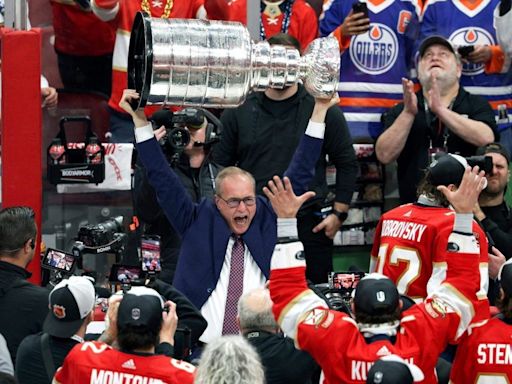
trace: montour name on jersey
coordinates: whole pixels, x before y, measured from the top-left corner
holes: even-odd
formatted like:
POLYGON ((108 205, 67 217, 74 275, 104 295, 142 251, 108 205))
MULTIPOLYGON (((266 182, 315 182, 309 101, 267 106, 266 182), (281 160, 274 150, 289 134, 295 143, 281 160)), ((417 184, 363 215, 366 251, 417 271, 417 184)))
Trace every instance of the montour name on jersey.
POLYGON ((99 369, 92 369, 91 374, 90 380, 90 384, 156 384, 164 384, 163 380, 143 376, 134 374, 99 369))
POLYGON ((477 361, 480 364, 489 364, 504 365, 508 365, 512 364, 512 347, 510 344, 500 343, 483 343, 478 345, 478 349, 477 352, 478 356, 477 361))
POLYGON ((387 236, 397 238, 401 238, 407 240, 413 241, 420 242, 423 234, 427 227, 427 225, 404 221, 392 220, 384 220, 382 224, 381 237, 387 236))

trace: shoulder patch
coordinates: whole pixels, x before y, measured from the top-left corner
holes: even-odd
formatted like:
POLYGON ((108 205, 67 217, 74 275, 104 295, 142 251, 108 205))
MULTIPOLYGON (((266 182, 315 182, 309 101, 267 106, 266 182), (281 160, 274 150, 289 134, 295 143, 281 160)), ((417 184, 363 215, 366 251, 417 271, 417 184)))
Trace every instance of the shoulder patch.
POLYGON ((306 315, 302 323, 306 325, 311 325, 316 327, 321 326, 326 328, 332 323, 334 316, 328 309, 315 308, 315 309, 309 311, 306 315))

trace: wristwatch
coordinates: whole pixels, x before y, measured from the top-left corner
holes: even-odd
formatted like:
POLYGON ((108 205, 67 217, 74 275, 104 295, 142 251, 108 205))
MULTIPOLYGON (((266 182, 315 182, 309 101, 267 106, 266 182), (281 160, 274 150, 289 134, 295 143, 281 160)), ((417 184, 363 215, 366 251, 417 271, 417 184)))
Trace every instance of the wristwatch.
POLYGON ((340 222, 344 222, 347 218, 348 216, 348 212, 344 211, 339 211, 333 208, 331 213, 335 215, 340 221, 340 222))

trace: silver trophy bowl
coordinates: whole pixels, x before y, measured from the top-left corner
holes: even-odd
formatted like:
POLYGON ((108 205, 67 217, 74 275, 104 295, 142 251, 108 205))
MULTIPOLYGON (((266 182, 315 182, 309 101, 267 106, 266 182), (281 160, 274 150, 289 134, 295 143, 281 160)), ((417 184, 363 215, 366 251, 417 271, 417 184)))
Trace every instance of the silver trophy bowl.
POLYGON ((236 107, 242 104, 251 90, 262 91, 268 88, 276 88, 281 89, 292 85, 301 80, 309 93, 315 97, 331 98, 337 90, 340 66, 340 56, 337 40, 331 37, 316 39, 308 47, 302 58, 298 50, 283 46, 275 45, 271 46, 265 41, 253 43, 247 30, 241 23, 190 19, 168 19, 152 18, 141 12, 136 15, 130 39, 128 66, 128 87, 137 91, 141 97, 131 106, 142 107, 149 105, 167 105, 224 108, 236 107))

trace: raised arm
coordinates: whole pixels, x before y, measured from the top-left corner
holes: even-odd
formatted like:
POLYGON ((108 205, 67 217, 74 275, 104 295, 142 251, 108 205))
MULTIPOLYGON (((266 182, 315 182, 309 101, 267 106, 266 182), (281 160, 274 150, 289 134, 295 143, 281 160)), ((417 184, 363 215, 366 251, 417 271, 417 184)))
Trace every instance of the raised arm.
POLYGON ((303 194, 307 189, 310 182, 315 174, 316 169, 316 164, 321 153, 325 131, 325 120, 328 108, 339 103, 339 98, 337 94, 330 99, 324 99, 316 98, 313 110, 311 117, 305 132, 284 175, 289 178, 297 195, 303 194))
POLYGON ((181 235, 189 228, 195 217, 196 206, 193 202, 189 194, 183 186, 179 178, 171 168, 168 163, 162 150, 156 139, 151 125, 148 121, 142 109, 134 111, 130 105, 130 101, 139 97, 136 91, 128 89, 124 91, 119 106, 129 114, 131 115, 135 126, 135 132, 136 146, 140 158, 146 170, 148 178, 156 193, 161 207, 176 231, 181 235))

